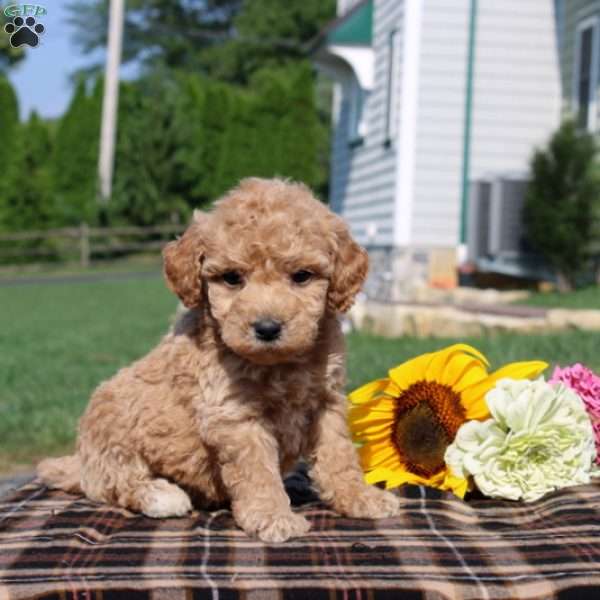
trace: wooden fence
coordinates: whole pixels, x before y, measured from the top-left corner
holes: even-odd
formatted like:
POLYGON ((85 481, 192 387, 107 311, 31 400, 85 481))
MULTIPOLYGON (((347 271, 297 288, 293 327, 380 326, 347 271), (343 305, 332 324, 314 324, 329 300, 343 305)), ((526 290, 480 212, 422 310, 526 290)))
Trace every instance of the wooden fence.
POLYGON ((77 256, 82 267, 88 267, 93 256, 104 256, 136 252, 158 251, 171 239, 185 230, 185 225, 165 225, 142 227, 129 226, 105 228, 90 227, 84 223, 78 227, 8 233, 0 234, 0 263, 20 262, 24 259, 29 259, 33 262, 36 258, 43 259, 71 260, 77 256))

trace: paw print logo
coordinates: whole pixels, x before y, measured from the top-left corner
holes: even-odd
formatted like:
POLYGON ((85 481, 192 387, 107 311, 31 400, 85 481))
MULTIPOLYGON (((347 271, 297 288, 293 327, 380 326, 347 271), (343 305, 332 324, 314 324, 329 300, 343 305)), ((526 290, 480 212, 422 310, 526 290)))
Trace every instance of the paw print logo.
POLYGON ((30 16, 25 19, 19 16, 14 18, 12 23, 7 23, 4 28, 5 32, 11 35, 10 39, 10 43, 14 48, 24 45, 28 45, 35 48, 39 43, 39 36, 44 33, 45 29, 44 25, 40 23, 36 23, 36 19, 30 16))

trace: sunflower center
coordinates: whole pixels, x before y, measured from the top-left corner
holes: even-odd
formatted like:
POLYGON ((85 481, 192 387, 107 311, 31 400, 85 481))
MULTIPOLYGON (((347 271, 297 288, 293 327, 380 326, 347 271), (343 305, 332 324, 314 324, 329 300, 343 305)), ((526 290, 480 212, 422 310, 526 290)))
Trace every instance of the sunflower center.
POLYGON ((420 381, 409 387, 397 400, 397 410, 395 419, 393 440, 402 460, 410 471, 424 477, 430 477, 444 468, 444 457, 446 449, 453 440, 458 429, 465 419, 465 411, 460 401, 460 396, 449 386, 434 382, 420 381))

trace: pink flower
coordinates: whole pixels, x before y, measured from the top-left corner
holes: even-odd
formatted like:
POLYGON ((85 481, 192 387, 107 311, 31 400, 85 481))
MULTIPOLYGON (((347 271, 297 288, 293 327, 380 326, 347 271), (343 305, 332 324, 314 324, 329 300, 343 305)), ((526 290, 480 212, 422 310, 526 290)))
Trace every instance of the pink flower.
POLYGON ((600 377, 586 367, 579 363, 563 368, 556 367, 549 381, 551 383, 562 382, 573 390, 581 397, 583 401, 593 426, 596 444, 597 455, 596 462, 600 465, 600 377))

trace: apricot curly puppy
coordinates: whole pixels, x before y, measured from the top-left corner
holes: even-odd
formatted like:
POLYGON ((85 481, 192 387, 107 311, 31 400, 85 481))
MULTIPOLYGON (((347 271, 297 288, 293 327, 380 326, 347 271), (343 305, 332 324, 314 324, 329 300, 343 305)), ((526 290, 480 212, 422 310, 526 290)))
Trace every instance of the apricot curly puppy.
POLYGON ((180 240, 168 244, 164 250, 164 271, 169 286, 188 308, 154 350, 97 388, 79 426, 77 452, 74 456, 44 460, 37 470, 47 484, 73 492, 81 491, 92 500, 113 503, 156 518, 186 515, 193 503, 199 506, 230 500, 235 520, 246 533, 274 543, 307 533, 310 524, 301 516, 293 513, 281 477, 303 456, 311 463, 311 476, 323 499, 339 512, 352 517, 378 518, 396 515, 400 505, 397 497, 365 483, 346 424, 344 345, 336 313, 348 310, 365 277, 368 264, 366 252, 352 240, 345 224, 299 183, 248 178, 219 201, 210 214, 195 212, 194 220, 180 240))

